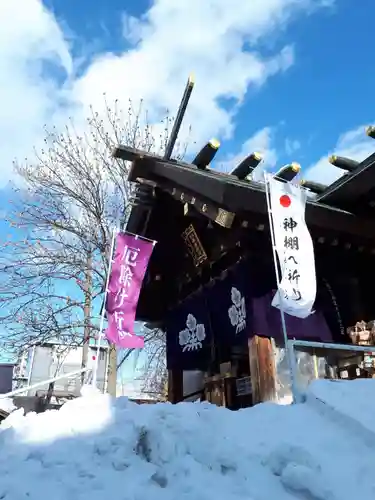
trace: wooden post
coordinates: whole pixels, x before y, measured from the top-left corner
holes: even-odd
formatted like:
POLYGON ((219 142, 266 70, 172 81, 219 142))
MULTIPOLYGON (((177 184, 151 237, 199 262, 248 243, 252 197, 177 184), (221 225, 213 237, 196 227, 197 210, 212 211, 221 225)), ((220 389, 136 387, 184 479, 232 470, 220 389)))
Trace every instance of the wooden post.
POLYGON ((172 370, 168 370, 168 401, 172 403, 177 403, 183 401, 183 371, 178 369, 174 369, 172 370))
POLYGON ((249 357, 251 378, 253 395, 253 404, 268 401, 273 401, 275 397, 276 379, 273 350, 271 341, 269 338, 254 336, 249 342, 249 357))
POLYGON ((110 344, 108 355, 109 356, 108 365, 108 369, 107 378, 108 382, 107 387, 107 391, 111 396, 116 397, 117 381, 117 350, 115 344, 110 344))

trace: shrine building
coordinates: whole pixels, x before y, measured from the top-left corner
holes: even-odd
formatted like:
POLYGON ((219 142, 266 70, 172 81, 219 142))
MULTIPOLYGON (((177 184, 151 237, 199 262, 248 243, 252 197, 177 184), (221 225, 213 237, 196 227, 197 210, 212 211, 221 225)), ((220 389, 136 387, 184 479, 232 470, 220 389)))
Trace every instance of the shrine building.
MULTIPOLYGON (((149 328, 160 328, 166 333, 167 365, 169 376, 169 398, 172 403, 197 396, 234 409, 269 400, 284 402, 290 394, 279 310, 270 305, 276 290, 276 282, 264 183, 261 176, 257 175, 262 157, 254 151, 228 174, 209 167, 220 144, 213 140, 208 143, 190 163, 160 157, 123 146, 117 147, 113 154, 116 158, 131 162, 129 181, 136 184, 127 230, 156 241, 137 307, 137 320, 145 322, 149 328), (196 390, 187 392, 186 382, 189 372, 199 380, 196 390)), ((375 153, 361 162, 335 156, 328 160, 344 175, 328 186, 296 179, 301 176, 298 164, 294 163, 281 168, 275 175, 286 182, 300 182, 309 192, 305 216, 314 245, 317 288, 314 314, 304 319, 285 315, 288 338, 336 344, 367 343, 373 345, 373 321, 375 317, 375 304, 372 293, 375 276, 375 153)), ((373 367, 362 353, 315 351, 307 349, 299 352, 298 364, 301 377, 308 381, 316 377, 349 378, 372 376, 373 367)), ((370 127, 367 132, 370 137, 375 137, 374 129, 370 127)))

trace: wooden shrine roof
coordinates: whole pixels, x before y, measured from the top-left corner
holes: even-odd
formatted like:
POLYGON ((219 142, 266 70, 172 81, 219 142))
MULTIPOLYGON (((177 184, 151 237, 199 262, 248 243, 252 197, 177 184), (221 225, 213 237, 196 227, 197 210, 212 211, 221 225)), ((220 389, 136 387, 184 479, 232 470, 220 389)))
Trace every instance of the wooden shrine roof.
MULTIPOLYGON (((267 231, 259 232, 258 227, 267 228, 268 224, 266 196, 264 183, 251 180, 251 175, 239 174, 241 165, 228 174, 213 169, 197 160, 203 149, 191 163, 169 159, 120 145, 114 150, 113 157, 131 162, 128 179, 137 185, 126 230, 157 241, 142 289, 137 310, 137 319, 157 324, 165 318, 166 311, 210 280, 215 266, 230 265, 230 258, 236 259, 246 245, 252 247, 267 241, 267 231), (193 226, 207 259, 203 264, 193 263, 189 245, 184 238, 187 229, 193 226)), ((340 246, 354 252, 354 260, 358 261, 358 252, 365 248, 366 252, 360 254, 361 262, 372 264, 375 253, 375 153, 360 163, 345 158, 340 160, 344 175, 328 186, 305 183, 315 195, 308 198, 306 209, 306 221, 312 233, 314 242, 329 241, 330 252, 337 256, 340 246)))
POLYGON ((368 212, 368 215, 372 217, 375 213, 371 205, 375 198, 375 152, 360 163, 355 170, 341 177, 326 188, 317 198, 317 202, 326 204, 348 210, 356 214, 368 212))
MULTIPOLYGON (((209 168, 201 169, 192 164, 163 159, 146 153, 122 146, 114 151, 114 157, 132 161, 129 180, 133 182, 147 182, 168 193, 177 200, 193 205, 200 213, 203 205, 210 206, 217 211, 221 209, 243 217, 248 213, 267 213, 264 183, 241 180, 230 174, 226 174, 209 168)), ((358 165, 356 169, 346 174, 330 185, 321 193, 307 202, 306 219, 308 225, 329 229, 349 235, 363 237, 370 240, 375 240, 375 170, 375 153, 358 165)), ((133 232, 140 232, 146 228, 132 228, 133 232)))

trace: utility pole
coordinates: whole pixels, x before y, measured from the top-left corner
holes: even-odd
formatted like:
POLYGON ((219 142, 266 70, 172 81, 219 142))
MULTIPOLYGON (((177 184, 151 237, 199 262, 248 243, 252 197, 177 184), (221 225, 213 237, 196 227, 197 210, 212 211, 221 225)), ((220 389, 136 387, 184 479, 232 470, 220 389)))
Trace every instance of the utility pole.
MULTIPOLYGON (((92 296, 92 289, 93 281, 92 266, 93 262, 92 257, 92 251, 88 249, 87 256, 87 262, 85 271, 84 288, 84 334, 83 338, 82 361, 82 368, 86 368, 88 364, 89 344, 91 335, 91 318, 92 296)), ((82 372, 81 377, 81 387, 84 384, 85 372, 82 372)))

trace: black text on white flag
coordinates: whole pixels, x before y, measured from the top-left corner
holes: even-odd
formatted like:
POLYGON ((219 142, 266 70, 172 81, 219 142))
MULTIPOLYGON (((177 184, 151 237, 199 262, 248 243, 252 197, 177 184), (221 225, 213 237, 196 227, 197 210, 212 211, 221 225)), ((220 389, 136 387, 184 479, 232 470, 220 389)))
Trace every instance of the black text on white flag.
POLYGON ((279 181, 271 177, 267 181, 269 186, 271 215, 273 223, 275 249, 280 263, 281 273, 279 287, 272 303, 273 307, 282 308, 287 314, 304 319, 311 314, 316 296, 316 276, 313 243, 305 221, 306 192, 298 186, 288 183, 279 181))

